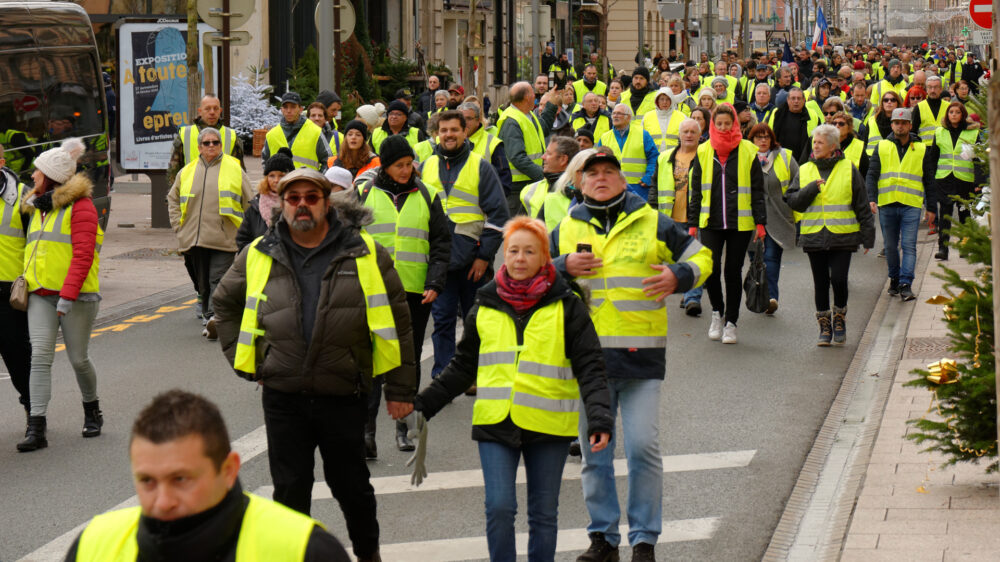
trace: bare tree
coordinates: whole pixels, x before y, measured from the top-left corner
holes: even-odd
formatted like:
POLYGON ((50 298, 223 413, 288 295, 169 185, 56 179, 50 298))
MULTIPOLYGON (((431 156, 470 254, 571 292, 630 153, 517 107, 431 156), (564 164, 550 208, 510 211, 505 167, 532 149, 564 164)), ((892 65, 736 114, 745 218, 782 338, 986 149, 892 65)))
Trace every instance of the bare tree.
POLYGON ((186 51, 187 77, 188 122, 193 124, 200 101, 201 82, 198 68, 199 56, 199 38, 197 26, 198 21, 197 0, 187 0, 187 47, 186 51))
POLYGON ((687 60, 693 59, 689 51, 690 39, 689 23, 690 21, 690 9, 692 0, 684 0, 684 14, 683 18, 684 22, 682 37, 682 50, 687 60))
POLYGON ((740 10, 739 42, 738 45, 740 55, 741 57, 746 52, 744 48, 747 41, 747 31, 745 27, 745 22, 749 19, 747 16, 747 12, 749 9, 749 0, 741 0, 740 5, 740 10))
POLYGON ((601 63, 600 76, 607 76, 607 68, 608 61, 607 57, 608 23, 608 18, 611 8, 618 3, 618 0, 600 0, 601 13, 600 28, 600 42, 602 54, 601 59, 601 63))

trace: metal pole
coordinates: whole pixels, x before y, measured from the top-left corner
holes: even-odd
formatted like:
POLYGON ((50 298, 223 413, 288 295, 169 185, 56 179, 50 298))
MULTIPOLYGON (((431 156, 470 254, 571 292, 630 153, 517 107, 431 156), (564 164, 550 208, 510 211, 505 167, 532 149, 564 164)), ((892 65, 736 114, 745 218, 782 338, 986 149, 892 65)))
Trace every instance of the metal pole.
MULTIPOLYGON (((341 68, 337 60, 342 43, 341 40, 342 35, 341 26, 341 7, 340 0, 333 0, 331 5, 333 30, 331 47, 332 53, 331 57, 333 69, 332 75, 333 81, 332 87, 335 92, 339 91, 341 80, 341 68)), ((419 30, 419 27, 414 28, 419 30)))
POLYGON ((231 33, 230 14, 231 4, 230 0, 223 0, 222 33, 222 58, 220 66, 221 75, 220 92, 220 100, 223 110, 222 121, 225 126, 230 126, 230 80, 231 76, 230 66, 231 62, 230 57, 230 39, 231 33))
POLYGON ((507 0, 506 5, 506 26, 508 73, 508 85, 513 85, 518 79, 517 48, 514 12, 514 0, 507 0))
POLYGON ((712 29, 713 29, 712 22, 712 11, 713 1, 709 0, 706 4, 705 28, 706 42, 707 43, 706 50, 710 61, 714 56, 712 29))
POLYGON ((319 0, 319 61, 319 90, 326 90, 333 89, 333 68, 335 24, 334 19, 334 0, 319 0))
POLYGON ((752 50, 751 41, 752 33, 750 27, 749 0, 742 0, 741 5, 742 14, 741 18, 743 23, 743 35, 741 39, 743 46, 743 50, 742 55, 745 59, 749 57, 752 50))
POLYGON ((638 34, 638 65, 642 66, 645 58, 644 53, 644 0, 637 0, 638 34))
POLYGON ((545 49, 541 46, 542 38, 540 27, 541 23, 540 12, 540 5, 539 0, 532 0, 532 32, 531 36, 532 68, 533 76, 537 76, 540 72, 542 52, 543 54, 545 49))

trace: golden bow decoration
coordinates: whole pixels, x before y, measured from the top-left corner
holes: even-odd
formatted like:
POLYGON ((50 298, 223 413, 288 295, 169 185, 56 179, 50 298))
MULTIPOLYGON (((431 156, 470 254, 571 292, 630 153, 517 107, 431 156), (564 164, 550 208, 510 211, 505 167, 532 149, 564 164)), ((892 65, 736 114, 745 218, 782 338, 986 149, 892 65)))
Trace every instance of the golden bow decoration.
POLYGON ((957 382, 958 376, 957 364, 953 359, 942 358, 941 360, 930 364, 927 366, 929 373, 926 377, 928 381, 937 384, 951 384, 957 382))

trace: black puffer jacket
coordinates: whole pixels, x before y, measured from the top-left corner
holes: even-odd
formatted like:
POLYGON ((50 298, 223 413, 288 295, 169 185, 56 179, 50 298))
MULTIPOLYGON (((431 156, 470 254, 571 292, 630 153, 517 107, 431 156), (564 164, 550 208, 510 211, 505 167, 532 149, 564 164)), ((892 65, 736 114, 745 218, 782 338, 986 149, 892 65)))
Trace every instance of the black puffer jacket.
MULTIPOLYGON (((257 371, 255 375, 237 371, 244 378, 263 381, 264 386, 286 393, 310 393, 339 396, 370 392, 373 367, 371 335, 366 317, 364 293, 358 280, 357 258, 370 253, 359 234, 361 227, 371 222, 371 212, 354 199, 338 198, 333 201, 327 218, 336 244, 336 253, 324 273, 311 341, 304 341, 302 325, 302 293, 283 239, 291 235, 283 217, 275 221, 256 248, 272 257, 273 263, 264 292, 269 298, 259 305, 259 327, 267 334, 256 341, 257 371)), ((405 293, 388 252, 376 244, 378 265, 388 294, 400 345, 402 366, 385 373, 386 400, 411 402, 415 391, 415 365, 411 326, 405 293)), ((244 248, 214 291, 213 304, 220 343, 228 360, 233 364, 246 295, 246 259, 249 248, 244 248)))
MULTIPOLYGON (((476 382, 478 366, 480 339, 476 324, 479 307, 483 305, 505 312, 514 319, 519 345, 523 342, 524 330, 532 314, 540 308, 558 301, 563 300, 566 356, 571 362, 573 373, 579 384, 588 423, 588 434, 612 432, 613 424, 609 407, 610 401, 603 356, 598 338, 586 305, 573 291, 569 283, 559 274, 549 292, 532 308, 520 315, 498 295, 495 280, 478 290, 475 304, 464 323, 464 333, 453 359, 442 373, 414 399, 415 408, 429 418, 476 382)), ((478 441, 498 442, 513 447, 539 440, 569 440, 573 438, 539 433, 519 428, 508 416, 504 421, 491 425, 473 425, 472 438, 478 441)))
POLYGON ((236 242, 238 250, 242 250, 247 245, 267 231, 268 227, 260 212, 259 205, 260 196, 259 194, 250 201, 249 207, 244 211, 244 217, 236 236, 236 242))
MULTIPOLYGON (((851 207, 854 212, 860 227, 859 232, 849 233, 834 233, 825 228, 816 233, 800 235, 799 243, 805 251, 845 250, 856 251, 859 245, 871 249, 875 244, 875 222, 870 207, 864 181, 858 169, 852 166, 851 189, 852 194, 851 207)), ((784 197, 789 207, 797 212, 804 212, 812 203, 821 190, 814 180, 804 186, 800 185, 799 175, 795 174, 784 197)), ((810 159, 816 166, 822 179, 827 180, 836 163, 845 158, 838 150, 833 157, 819 160, 810 159)))

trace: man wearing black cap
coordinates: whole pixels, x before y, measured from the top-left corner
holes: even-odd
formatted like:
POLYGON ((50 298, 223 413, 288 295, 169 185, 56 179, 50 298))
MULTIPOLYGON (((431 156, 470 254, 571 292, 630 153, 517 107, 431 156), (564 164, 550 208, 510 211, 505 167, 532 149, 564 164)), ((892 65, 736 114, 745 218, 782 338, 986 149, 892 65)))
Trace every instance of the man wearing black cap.
POLYGON ((388 105, 386 119, 382 126, 372 131, 372 147, 378 153, 382 143, 389 135, 403 135, 411 147, 426 138, 426 134, 421 129, 411 126, 408 121, 409 107, 403 101, 395 100, 388 105))
POLYGON ((767 84, 770 89, 772 82, 768 78, 770 67, 762 62, 757 64, 754 70, 754 76, 748 80, 744 93, 743 99, 749 103, 755 102, 755 95, 757 84, 767 84))
POLYGON ((655 109, 655 104, 656 90, 649 86, 649 82, 650 74, 648 69, 642 66, 637 66, 633 72, 631 85, 628 90, 622 93, 620 103, 625 103, 630 106, 635 117, 641 120, 645 113, 655 109))
POLYGON ((412 127, 414 127, 422 131, 426 129, 426 122, 424 116, 420 113, 414 110, 412 103, 412 92, 407 88, 401 88, 396 91, 394 95, 394 101, 401 101, 407 106, 408 112, 407 123, 412 127))
POLYGON ((594 147, 594 133, 587 127, 582 127, 576 131, 575 138, 578 144, 580 150, 583 150, 594 147))
POLYGON ((298 93, 288 91, 281 98, 281 110, 283 121, 267 132, 265 145, 262 152, 262 160, 266 160, 281 147, 290 147, 296 168, 308 168, 322 172, 326 170, 328 159, 331 155, 329 146, 320 127, 302 115, 302 100, 298 93))
MULTIPOLYGON (((592 289, 592 299, 629 304, 628 311, 616 306, 593 308, 592 318, 603 349, 605 363, 616 367, 608 370, 608 384, 613 403, 620 407, 624 433, 625 454, 628 460, 628 536, 634 562, 655 561, 654 547, 662 530, 663 471, 657 418, 648 414, 660 406, 660 393, 666 370, 667 316, 664 299, 674 292, 685 292, 702 284, 712 271, 712 253, 665 215, 651 208, 643 198, 629 191, 618 159, 602 146, 582 166, 584 203, 574 206, 551 234, 551 251, 556 269, 592 289), (612 272, 617 282, 613 285, 601 280, 612 272)), ((615 488, 614 450, 594 453, 584 446, 582 484, 589 516, 590 549, 576 560, 592 562, 618 560, 620 506, 615 488)), ((580 429, 586 440, 587 429, 585 420, 580 429)))

